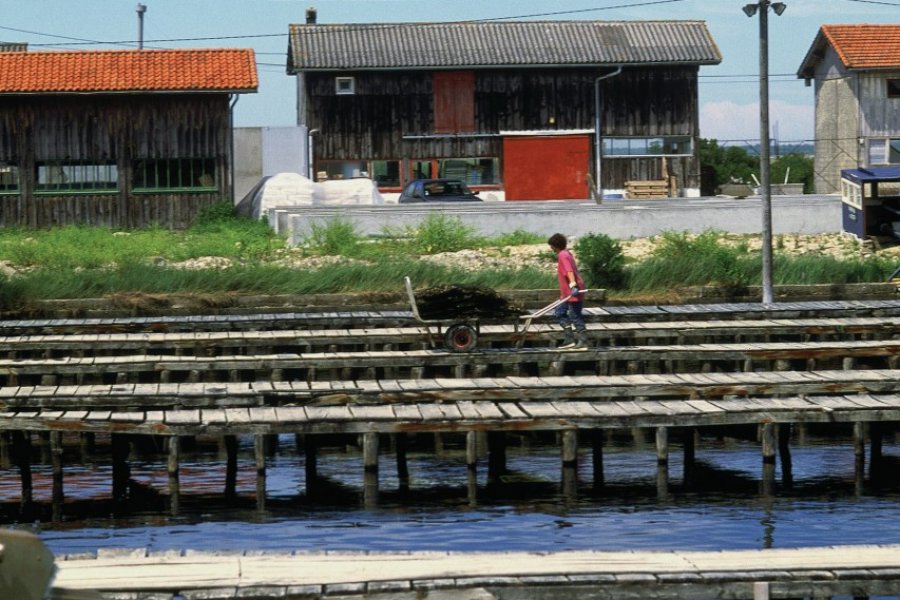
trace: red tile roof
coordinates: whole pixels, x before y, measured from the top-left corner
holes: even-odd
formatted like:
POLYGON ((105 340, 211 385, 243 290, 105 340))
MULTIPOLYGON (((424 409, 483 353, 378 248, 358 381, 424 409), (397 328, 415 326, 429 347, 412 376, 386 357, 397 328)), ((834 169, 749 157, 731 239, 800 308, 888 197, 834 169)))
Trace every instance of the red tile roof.
POLYGON ((179 49, 174 50, 59 51, 23 52, 0 52, 0 94, 42 93, 125 92, 170 92, 174 91, 215 92, 255 92, 259 84, 253 49, 179 49))
POLYGON ((848 25, 823 25, 820 30, 838 55, 845 67, 859 69, 888 67, 893 68, 900 67, 900 24, 850 24, 848 25))

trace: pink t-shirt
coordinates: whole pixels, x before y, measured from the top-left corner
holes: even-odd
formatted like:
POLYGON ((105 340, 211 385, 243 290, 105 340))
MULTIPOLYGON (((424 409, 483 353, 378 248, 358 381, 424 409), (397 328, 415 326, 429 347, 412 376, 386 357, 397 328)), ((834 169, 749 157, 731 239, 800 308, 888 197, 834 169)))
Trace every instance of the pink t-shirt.
MULTIPOLYGON (((579 273, 573 255, 567 250, 562 250, 558 253, 557 270, 560 292, 560 297, 564 298, 570 295, 571 289, 569 284, 568 273, 573 273, 576 282, 580 290, 585 289, 584 282, 579 273)), ((580 295, 579 296, 570 298, 569 302, 576 302, 582 300, 584 296, 580 295)))

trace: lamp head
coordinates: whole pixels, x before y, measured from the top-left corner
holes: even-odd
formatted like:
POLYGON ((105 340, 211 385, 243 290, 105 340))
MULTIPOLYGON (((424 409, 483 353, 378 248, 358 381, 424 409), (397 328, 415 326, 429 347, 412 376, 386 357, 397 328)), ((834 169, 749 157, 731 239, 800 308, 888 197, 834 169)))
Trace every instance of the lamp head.
POLYGON ((758 5, 754 3, 745 5, 742 9, 745 14, 749 17, 753 16, 757 13, 758 5))
POLYGON ((773 2, 771 6, 776 15, 780 16, 784 12, 786 8, 786 4, 782 2, 773 2))

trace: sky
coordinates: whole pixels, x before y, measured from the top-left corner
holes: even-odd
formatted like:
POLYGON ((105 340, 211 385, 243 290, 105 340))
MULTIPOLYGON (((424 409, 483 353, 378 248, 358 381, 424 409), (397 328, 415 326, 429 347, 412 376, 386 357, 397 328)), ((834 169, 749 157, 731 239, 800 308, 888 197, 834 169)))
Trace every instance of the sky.
MULTIPOLYGON (((365 23, 455 21, 489 19, 704 20, 724 57, 720 65, 700 67, 699 89, 701 137, 741 144, 759 139, 759 18, 746 16, 741 7, 754 0, 570 0, 552 2, 531 0, 270 0, 140 0, 145 6, 143 36, 145 48, 241 47, 255 49, 260 81, 258 93, 242 95, 235 108, 236 127, 289 126, 296 123, 296 81, 285 73, 288 25, 304 22, 307 7, 316 7, 319 23, 365 23)), ((784 0, 788 7, 781 16, 769 13, 770 132, 773 140, 786 144, 813 140, 814 90, 795 75, 821 24, 900 23, 900 0, 784 0)), ((0 0, 0 41, 28 43, 30 50, 136 48, 138 36, 137 0, 0 0)))

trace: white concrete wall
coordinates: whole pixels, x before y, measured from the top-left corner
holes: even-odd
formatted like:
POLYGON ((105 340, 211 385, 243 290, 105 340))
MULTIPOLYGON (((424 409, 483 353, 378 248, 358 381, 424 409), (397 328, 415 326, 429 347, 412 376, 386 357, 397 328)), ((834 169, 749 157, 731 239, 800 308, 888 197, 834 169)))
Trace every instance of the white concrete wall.
POLYGON ((259 182, 261 178, 283 172, 293 172, 308 176, 308 158, 305 127, 248 127, 234 129, 235 173, 235 204, 239 203, 259 182))

